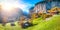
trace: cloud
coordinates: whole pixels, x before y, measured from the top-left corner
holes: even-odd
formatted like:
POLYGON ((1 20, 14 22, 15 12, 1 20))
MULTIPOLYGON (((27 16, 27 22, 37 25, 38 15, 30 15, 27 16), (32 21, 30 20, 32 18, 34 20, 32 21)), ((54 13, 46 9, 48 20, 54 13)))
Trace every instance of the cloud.
POLYGON ((24 10, 25 9, 29 9, 26 7, 31 6, 31 4, 25 3, 21 0, 0 0, 0 3, 3 4, 4 9, 8 9, 12 7, 18 7, 24 10))

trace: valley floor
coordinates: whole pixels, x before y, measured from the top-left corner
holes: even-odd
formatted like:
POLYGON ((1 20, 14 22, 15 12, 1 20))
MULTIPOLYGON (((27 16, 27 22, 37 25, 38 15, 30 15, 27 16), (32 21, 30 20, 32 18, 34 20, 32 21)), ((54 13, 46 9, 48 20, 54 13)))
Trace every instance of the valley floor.
POLYGON ((60 15, 55 15, 49 19, 44 20, 40 20, 40 18, 36 19, 39 21, 35 21, 39 23, 38 24, 34 26, 29 27, 25 29, 23 29, 16 23, 18 22, 15 22, 16 26, 10 26, 10 23, 7 23, 6 26, 2 26, 2 24, 0 24, 0 30, 60 30, 60 15))

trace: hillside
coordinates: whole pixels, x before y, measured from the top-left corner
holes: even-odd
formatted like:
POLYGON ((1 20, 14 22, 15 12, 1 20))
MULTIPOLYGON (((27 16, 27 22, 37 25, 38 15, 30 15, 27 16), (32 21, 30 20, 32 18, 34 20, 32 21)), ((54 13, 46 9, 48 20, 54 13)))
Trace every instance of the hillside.
MULTIPOLYGON (((51 19, 43 20, 39 18, 34 20, 39 20, 35 22, 37 25, 29 27, 25 29, 20 28, 20 26, 16 23, 18 22, 15 22, 16 26, 10 26, 10 23, 8 23, 4 28, 0 23, 0 30, 60 30, 60 15, 55 15, 52 17, 49 18, 51 19), (37 23, 38 21, 38 25, 37 23)), ((33 23, 34 23, 34 22, 33 21, 33 23)))
POLYGON ((55 15, 48 20, 41 21, 39 24, 33 27, 31 27, 31 30, 60 30, 60 15, 55 15))

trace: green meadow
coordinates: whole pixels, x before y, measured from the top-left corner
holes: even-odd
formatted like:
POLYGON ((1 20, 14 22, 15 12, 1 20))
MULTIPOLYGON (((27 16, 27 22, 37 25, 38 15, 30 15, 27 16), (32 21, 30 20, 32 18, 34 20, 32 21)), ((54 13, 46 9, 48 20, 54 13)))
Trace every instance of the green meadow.
POLYGON ((11 26, 10 23, 7 23, 6 26, 2 26, 2 24, 0 24, 0 30, 60 30, 60 15, 55 15, 51 17, 45 20, 44 20, 41 18, 34 19, 34 21, 32 23, 35 25, 30 27, 29 27, 25 29, 22 29, 20 25, 19 26, 17 22, 15 22, 15 25, 17 26, 11 26))

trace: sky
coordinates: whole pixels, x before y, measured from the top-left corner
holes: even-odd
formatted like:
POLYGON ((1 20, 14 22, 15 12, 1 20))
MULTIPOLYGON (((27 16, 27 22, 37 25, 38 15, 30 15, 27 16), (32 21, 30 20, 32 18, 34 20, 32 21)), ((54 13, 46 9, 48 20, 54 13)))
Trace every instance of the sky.
POLYGON ((0 0, 0 4, 3 4, 3 9, 9 10, 13 8, 14 7, 18 7, 22 9, 24 13, 28 14, 29 10, 29 8, 30 8, 36 4, 34 3, 40 2, 38 1, 43 1, 41 0, 0 0))
POLYGON ((0 0, 0 5, 1 3, 3 10, 3 14, 2 12, 3 15, 1 16, 6 17, 6 15, 8 19, 6 20, 9 20, 9 16, 11 19, 11 16, 14 21, 18 16, 21 16, 19 14, 21 13, 17 14, 18 12, 17 13, 14 9, 15 8, 21 8, 24 14, 27 15, 29 14, 29 8, 33 7, 35 4, 36 3, 42 0, 0 0), (13 12, 12 9, 13 7, 13 11, 14 10, 13 12), (16 12, 16 13, 15 14, 15 12, 16 12), (9 15, 8 16, 8 14, 9 14, 9 15))

